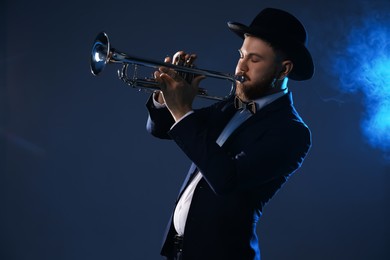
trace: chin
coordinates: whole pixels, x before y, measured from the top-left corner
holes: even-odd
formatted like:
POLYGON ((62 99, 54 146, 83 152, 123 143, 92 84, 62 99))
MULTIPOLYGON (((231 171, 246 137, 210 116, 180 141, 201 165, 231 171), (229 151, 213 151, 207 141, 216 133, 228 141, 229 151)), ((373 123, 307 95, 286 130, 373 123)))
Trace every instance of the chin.
POLYGON ((253 85, 250 81, 246 81, 243 83, 239 83, 237 86, 236 95, 243 101, 250 101, 257 98, 258 87, 253 85))

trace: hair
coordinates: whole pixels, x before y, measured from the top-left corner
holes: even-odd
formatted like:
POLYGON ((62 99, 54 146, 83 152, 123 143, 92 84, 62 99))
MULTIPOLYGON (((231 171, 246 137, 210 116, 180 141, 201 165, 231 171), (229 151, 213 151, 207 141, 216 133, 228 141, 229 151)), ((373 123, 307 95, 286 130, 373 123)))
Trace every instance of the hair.
POLYGON ((265 40, 273 50, 275 52, 276 60, 277 62, 281 62, 287 60, 289 60, 289 58, 286 52, 286 51, 282 50, 284 49, 278 45, 265 40))
MULTIPOLYGON (((276 59, 277 62, 281 62, 285 60, 289 60, 289 58, 286 52, 283 47, 279 44, 279 45, 266 39, 256 36, 254 36, 259 38, 265 42, 272 48, 275 53, 276 59)), ((245 36, 249 36, 251 34, 246 33, 245 36)))

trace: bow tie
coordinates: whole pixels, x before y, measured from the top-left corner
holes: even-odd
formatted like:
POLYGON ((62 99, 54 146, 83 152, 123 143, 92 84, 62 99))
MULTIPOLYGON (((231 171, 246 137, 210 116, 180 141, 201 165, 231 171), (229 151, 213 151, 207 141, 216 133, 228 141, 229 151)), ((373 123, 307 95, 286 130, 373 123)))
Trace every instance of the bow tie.
POLYGON ((255 102, 253 101, 249 102, 245 102, 240 99, 236 96, 235 95, 234 104, 235 108, 238 110, 242 110, 247 109, 251 114, 255 114, 257 109, 257 106, 255 102))

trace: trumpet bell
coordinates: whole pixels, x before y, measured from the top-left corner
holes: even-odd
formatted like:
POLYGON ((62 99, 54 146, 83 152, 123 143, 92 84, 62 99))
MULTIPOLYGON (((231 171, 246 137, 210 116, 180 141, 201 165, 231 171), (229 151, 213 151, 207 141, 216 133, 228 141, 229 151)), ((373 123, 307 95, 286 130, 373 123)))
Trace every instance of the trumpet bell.
POLYGON ((102 32, 97 35, 97 36, 94 42, 93 49, 92 47, 91 53, 91 57, 90 66, 92 74, 96 76, 102 72, 109 61, 110 59, 110 45, 108 37, 106 33, 102 32))

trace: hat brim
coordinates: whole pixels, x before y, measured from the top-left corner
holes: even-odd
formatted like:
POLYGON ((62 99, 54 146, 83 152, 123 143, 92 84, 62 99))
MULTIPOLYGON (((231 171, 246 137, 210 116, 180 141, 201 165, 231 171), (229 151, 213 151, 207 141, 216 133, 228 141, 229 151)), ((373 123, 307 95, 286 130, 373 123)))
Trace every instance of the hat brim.
POLYGON ((273 35, 268 32, 257 29, 256 31, 252 30, 247 26, 240 23, 234 22, 228 22, 229 29, 243 39, 245 38, 245 34, 249 34, 264 40, 276 46, 286 53, 289 58, 294 64, 293 68, 288 77, 293 80, 300 81, 309 79, 313 77, 314 73, 314 65, 312 57, 306 46, 301 43, 296 42, 292 41, 287 43, 282 40, 279 41, 278 35, 273 35))

